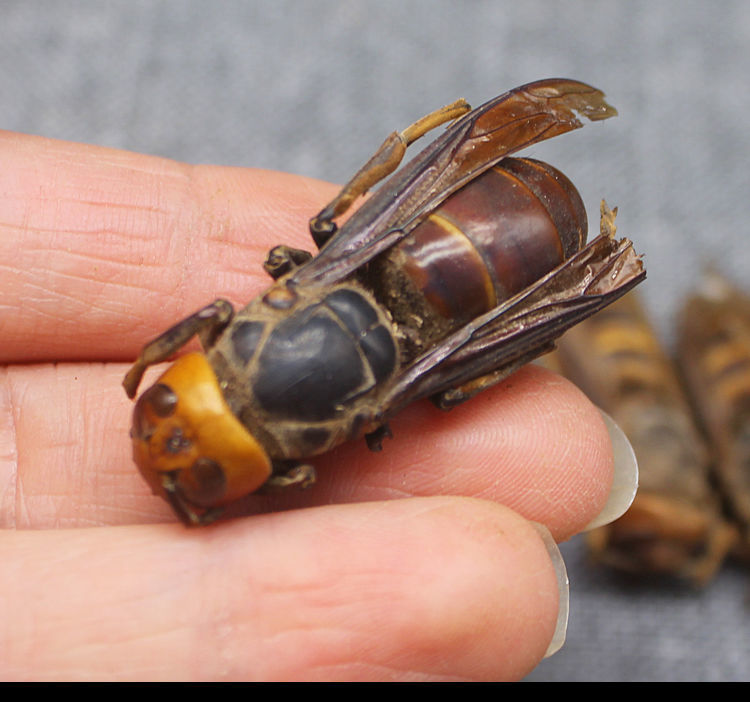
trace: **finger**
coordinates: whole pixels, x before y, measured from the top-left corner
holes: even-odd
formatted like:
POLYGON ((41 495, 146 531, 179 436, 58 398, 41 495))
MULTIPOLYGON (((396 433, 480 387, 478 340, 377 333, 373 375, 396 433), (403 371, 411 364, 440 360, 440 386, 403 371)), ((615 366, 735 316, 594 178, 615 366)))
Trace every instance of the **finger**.
POLYGON ((558 605, 557 576, 538 532, 510 511, 482 501, 453 498, 434 498, 318 508, 240 520, 208 530, 186 530, 171 525, 55 531, 6 532, 0 535, 4 560, 0 584, 7 602, 24 603, 6 610, 3 629, 8 632, 0 661, 3 678, 17 680, 224 680, 496 680, 521 678, 542 658, 555 630, 558 605))
MULTIPOLYGON (((232 514, 246 514, 319 504, 391 499, 399 497, 450 494, 479 497, 508 505, 528 519, 546 524, 556 538, 563 539, 580 530, 603 508, 612 478, 612 448, 598 412, 573 385, 553 374, 536 367, 526 367, 502 384, 445 414, 426 402, 415 403, 392 421, 393 436, 378 454, 368 451, 363 440, 352 442, 325 456, 314 458, 319 480, 310 490, 251 496, 237 504, 232 514)), ((128 431, 132 406, 120 386, 125 364, 61 364, 54 366, 23 366, 6 368, 0 394, 0 426, 5 428, 0 466, 3 524, 17 528, 125 524, 176 519, 165 503, 151 495, 132 462, 128 431)))
POLYGON ((220 296, 243 306, 271 281, 261 267, 268 249, 281 243, 310 249, 307 221, 335 191, 334 186, 300 177, 265 171, 187 165, 160 158, 0 131, 0 257, 4 264, 0 287, 3 303, 3 342, 0 361, 122 359, 134 357, 145 342, 176 321, 220 296))

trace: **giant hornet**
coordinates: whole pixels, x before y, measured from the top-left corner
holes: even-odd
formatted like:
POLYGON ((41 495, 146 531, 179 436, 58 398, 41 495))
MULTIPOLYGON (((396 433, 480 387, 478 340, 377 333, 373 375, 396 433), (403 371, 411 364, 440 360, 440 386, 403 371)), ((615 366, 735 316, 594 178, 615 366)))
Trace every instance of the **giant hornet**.
POLYGON ((387 421, 407 404, 427 396, 444 409, 462 402, 551 348, 562 331, 621 296, 646 276, 629 240, 615 240, 613 226, 586 246, 587 222, 582 200, 571 182, 552 166, 527 158, 505 158, 509 153, 582 126, 578 115, 598 121, 617 114, 598 89, 573 80, 548 79, 517 87, 474 110, 461 99, 390 135, 374 155, 309 224, 318 255, 280 245, 271 250, 263 266, 276 283, 237 313, 221 298, 188 317, 146 345, 122 384, 133 399, 146 367, 166 360, 197 334, 206 352, 182 355, 136 402, 131 433, 135 462, 155 493, 164 497, 186 524, 206 524, 218 517, 223 506, 262 487, 307 486, 315 480, 309 458, 362 435, 374 451, 389 432, 387 421), (377 189, 339 228, 335 222, 362 194, 396 170, 409 144, 433 128, 451 122, 442 135, 377 189))
POLYGON ((710 457, 708 448, 694 418, 674 364, 658 339, 637 296, 631 293, 567 332, 559 342, 556 355, 563 373, 579 386, 593 402, 608 413, 629 438, 639 465, 639 490, 629 510, 617 521, 587 533, 587 542, 595 559, 618 569, 637 574, 668 574, 686 578, 697 585, 705 584, 715 573, 736 541, 736 532, 725 520, 710 481, 710 457))
POLYGON ((739 554, 746 559, 750 553, 750 298, 713 270, 707 272, 700 286, 684 305, 678 330, 678 358, 697 414, 707 435, 713 452, 714 474, 728 517, 738 526, 740 533, 739 554))

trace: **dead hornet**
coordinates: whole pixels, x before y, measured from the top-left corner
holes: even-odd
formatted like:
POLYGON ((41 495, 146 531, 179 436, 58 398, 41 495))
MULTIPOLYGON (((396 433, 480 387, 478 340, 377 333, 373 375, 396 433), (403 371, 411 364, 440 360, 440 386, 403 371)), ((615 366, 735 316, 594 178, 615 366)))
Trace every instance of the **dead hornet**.
POLYGON ((619 425, 631 442, 639 467, 639 490, 629 510, 616 522, 587 533, 587 541, 595 560, 619 569, 638 574, 667 574, 685 578, 698 585, 704 584, 713 576, 734 543, 736 533, 723 519, 719 503, 709 482, 710 464, 707 447, 697 426, 674 365, 659 341, 638 298, 632 293, 568 331, 559 342, 557 354, 563 373, 572 380, 619 425))
POLYGON ((745 558, 750 552, 750 299, 713 270, 705 275, 702 286, 687 302, 682 313, 678 337, 678 351, 681 368, 695 408, 713 448, 714 472, 728 515, 740 528, 745 558))
POLYGON ((549 79, 518 87, 473 110, 463 99, 427 115, 402 132, 393 134, 309 225, 318 255, 284 246, 272 248, 264 266, 276 283, 236 315, 228 302, 219 299, 180 322, 145 347, 123 382, 128 395, 133 398, 146 367, 165 360, 197 334, 206 352, 184 354, 135 404, 132 432, 135 462, 155 493, 162 495, 186 524, 205 524, 215 519, 224 505, 261 488, 311 484, 316 476, 308 458, 363 435, 371 449, 378 450, 392 416, 412 401, 429 396, 444 409, 464 401, 550 348, 562 331, 621 296, 646 276, 629 240, 616 241, 610 231, 584 246, 587 228, 585 209, 575 187, 555 168, 531 159, 504 158, 509 153, 582 126, 577 114, 598 121, 617 114, 599 90, 573 80, 549 79), (407 146, 434 127, 452 122, 442 135, 380 187, 339 229, 335 222, 359 196, 397 169, 407 146))

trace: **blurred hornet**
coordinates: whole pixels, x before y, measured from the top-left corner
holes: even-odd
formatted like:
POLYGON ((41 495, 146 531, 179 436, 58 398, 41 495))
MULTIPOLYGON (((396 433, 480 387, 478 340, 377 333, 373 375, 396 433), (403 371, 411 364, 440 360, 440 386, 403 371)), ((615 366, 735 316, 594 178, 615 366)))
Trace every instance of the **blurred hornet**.
POLYGON ((705 276, 702 286, 685 305, 679 330, 678 351, 682 371, 696 411, 713 448, 714 472, 728 516, 740 527, 742 542, 739 550, 746 558, 750 553, 750 299, 712 270, 705 276))
POLYGON ((629 510, 618 521, 587 533, 588 544, 596 560, 625 571, 640 574, 667 574, 685 578, 698 585, 706 583, 715 573, 735 541, 735 531, 723 520, 719 503, 709 482, 710 461, 707 447, 697 427, 674 366, 660 344, 637 297, 630 294, 571 330, 560 340, 557 355, 562 372, 572 380, 619 425, 631 443, 639 465, 639 490, 629 510))
POLYGON ((308 486, 316 477, 308 458, 362 435, 374 451, 390 433, 387 421, 407 404, 427 396, 444 409, 462 402, 550 348, 563 331, 625 293, 646 276, 629 240, 616 241, 610 231, 586 245, 587 221, 582 201, 573 185, 555 167, 530 159, 505 158, 509 153, 582 126, 578 115, 598 121, 617 114, 599 90, 573 80, 549 79, 518 87, 473 110, 462 99, 430 114, 388 139, 309 225, 318 255, 280 245, 270 251, 264 266, 276 283, 237 314, 226 300, 217 300, 179 323, 145 346, 123 383, 132 399, 147 366, 166 360, 197 334, 206 352, 182 355, 136 403, 132 431, 135 462, 155 493, 164 497, 186 524, 206 524, 218 516, 225 505, 263 487, 308 486), (358 197, 396 170, 409 143, 448 121, 452 124, 429 146, 383 184, 339 229, 335 222, 358 197))

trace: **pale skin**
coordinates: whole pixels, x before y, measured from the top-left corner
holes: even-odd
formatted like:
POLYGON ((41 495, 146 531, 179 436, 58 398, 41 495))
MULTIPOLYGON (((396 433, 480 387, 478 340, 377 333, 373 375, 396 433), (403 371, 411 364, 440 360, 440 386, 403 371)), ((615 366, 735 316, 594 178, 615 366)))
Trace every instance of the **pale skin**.
POLYGON ((240 307, 270 283, 261 266, 267 250, 278 243, 312 250, 306 221, 337 193, 331 184, 274 172, 186 165, 154 157, 0 132, 0 315, 2 371, 0 386, 0 484, 2 629, 0 635, 0 678, 14 680, 493 680, 522 678, 542 659, 555 627, 558 593, 553 567, 533 522, 544 524, 559 542, 578 532, 603 509, 612 479, 612 448, 597 410, 568 382, 532 366, 448 414, 419 402, 397 417, 381 454, 370 453, 361 440, 317 461, 319 482, 308 491, 271 497, 253 496, 234 509, 233 518, 206 528, 188 529, 177 522, 166 503, 151 495, 131 461, 128 429, 132 407, 119 382, 145 341, 215 298, 224 296, 240 307))

